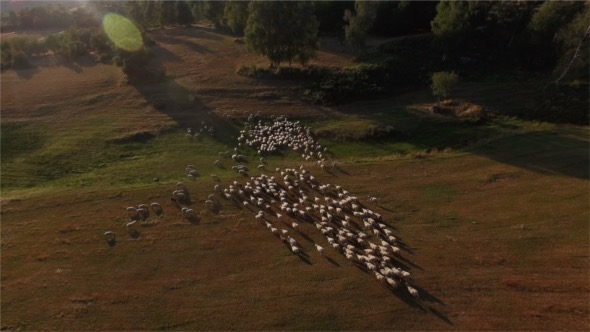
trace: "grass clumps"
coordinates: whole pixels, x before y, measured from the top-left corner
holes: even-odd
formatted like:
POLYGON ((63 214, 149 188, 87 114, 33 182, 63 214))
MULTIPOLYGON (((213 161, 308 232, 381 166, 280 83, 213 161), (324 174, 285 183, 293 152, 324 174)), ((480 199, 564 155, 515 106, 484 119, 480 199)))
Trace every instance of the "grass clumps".
POLYGON ((327 122, 322 124, 315 128, 315 132, 318 137, 325 138, 338 142, 355 141, 360 141, 370 139, 379 138, 384 136, 393 132, 393 127, 381 127, 376 121, 364 119, 345 119, 327 122))

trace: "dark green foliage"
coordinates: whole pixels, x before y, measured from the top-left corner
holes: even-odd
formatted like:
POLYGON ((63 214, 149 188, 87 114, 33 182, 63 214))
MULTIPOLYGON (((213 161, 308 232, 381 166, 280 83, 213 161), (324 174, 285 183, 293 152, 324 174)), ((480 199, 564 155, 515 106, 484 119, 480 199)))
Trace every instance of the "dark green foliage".
POLYGON ((534 101, 534 107, 519 114, 516 114, 524 118, 553 122, 564 123, 570 123, 588 125, 590 122, 589 118, 588 105, 590 105, 589 90, 590 86, 586 83, 568 84, 564 84, 556 85, 551 82, 542 86, 538 91, 538 96, 534 101))
POLYGON ((309 2, 291 1, 287 2, 253 1, 248 6, 249 14, 244 39, 249 50, 266 57, 271 61, 271 65, 278 65, 282 62, 288 62, 297 61, 304 64, 314 57, 316 51, 319 47, 318 32, 318 24, 314 14, 313 4, 309 2))
POLYGON ((371 33, 384 36, 397 36, 428 32, 431 28, 430 23, 436 15, 436 1, 379 1, 375 21, 370 31, 371 33))
POLYGON ((375 64, 385 68, 389 76, 389 80, 386 84, 392 87, 397 91, 410 89, 427 86, 430 82, 432 70, 437 67, 440 56, 435 53, 431 48, 432 40, 432 35, 426 35, 409 36, 397 39, 380 45, 376 48, 362 53, 355 60, 359 62, 375 64))
POLYGON ((224 18, 227 25, 231 30, 235 34, 240 35, 244 35, 244 30, 246 26, 248 18, 248 1, 230 1, 226 3, 224 10, 224 18))
POLYGON ((378 3, 370 1, 355 1, 355 12, 348 10, 345 11, 344 18, 347 24, 345 27, 345 37, 350 46, 355 50, 359 50, 364 47, 367 34, 376 19, 378 3))
POLYGON ((143 27, 145 24, 143 12, 142 3, 141 2, 133 1, 126 1, 125 4, 125 16, 130 19, 136 24, 143 27))
POLYGON ((354 68, 342 68, 332 67, 320 68, 312 71, 309 75, 311 77, 316 77, 310 87, 304 90, 304 96, 308 97, 312 102, 325 105, 340 104, 357 100, 366 99, 380 95, 383 91, 383 84, 388 74, 382 67, 367 65, 362 65, 354 68))
POLYGON ((143 6, 142 11, 142 21, 145 27, 146 26, 151 26, 158 25, 159 23, 159 5, 154 1, 144 1, 146 2, 142 2, 143 6))
MULTIPOLYGON (((542 68, 554 67, 557 77, 563 72, 573 57, 576 49, 583 39, 589 24, 590 14, 588 10, 588 6, 581 2, 571 2, 549 1, 542 4, 531 19, 528 27, 531 33, 531 46, 536 55, 533 59, 536 65, 542 68)), ((576 78, 582 76, 587 76, 588 69, 588 52, 586 46, 585 51, 581 52, 581 57, 574 68, 572 78, 576 78), (586 74, 582 73, 585 68, 586 74)))
POLYGON ((106 52, 112 49, 108 38, 104 33, 93 33, 90 38, 89 43, 90 48, 99 52, 106 52))
POLYGON ((450 96, 452 91, 459 79, 459 76, 454 72, 448 72, 442 71, 444 72, 436 72, 432 74, 432 83, 431 87, 434 95, 438 97, 439 103, 442 98, 446 98, 450 96))
POLYGON ((198 17, 210 21, 214 26, 217 29, 225 27, 224 18, 224 12, 225 2, 221 1, 197 1, 196 10, 199 14, 194 17, 198 17))
POLYGON ((0 42, 0 63, 1 69, 6 69, 11 67, 12 65, 12 48, 9 42, 8 42, 4 40, 0 42))
POLYGON ((138 51, 132 52, 128 52, 121 49, 116 49, 116 55, 113 61, 118 66, 120 66, 124 73, 131 79, 141 79, 149 76, 147 69, 148 64, 150 59, 150 55, 147 49, 143 48, 138 51))
POLYGON ((63 46, 62 53, 66 58, 71 59, 87 54, 88 52, 85 46, 81 42, 77 41, 68 41, 70 42, 66 42, 63 46))
POLYGON ((439 2, 436 8, 437 14, 431 24, 432 31, 435 38, 435 42, 438 47, 446 51, 454 48, 461 43, 464 36, 464 32, 469 26, 469 3, 465 1, 443 1, 445 0, 439 2))
POLYGON ((319 29, 320 33, 337 33, 344 41, 344 29, 345 23, 343 19, 343 13, 347 10, 354 10, 354 1, 315 1, 315 14, 319 23, 319 29))
POLYGON ((12 64, 11 62, 12 68, 18 69, 21 69, 30 67, 30 65, 28 59, 26 55, 23 51, 15 51, 17 52, 12 53, 12 64))
POLYGON ((193 23, 194 19, 192 14, 191 9, 188 4, 184 1, 180 0, 182 1, 176 1, 176 12, 177 18, 176 20, 179 25, 188 26, 193 23))
POLYGON ((588 45, 589 45, 589 29, 590 7, 586 6, 584 11, 580 12, 572 19, 570 23, 560 29, 555 39, 558 45, 558 52, 559 56, 557 60, 557 64, 554 73, 562 80, 582 80, 588 83, 590 73, 588 45))
POLYGON ((171 1, 161 1, 159 4, 159 21, 160 25, 165 26, 167 26, 172 25, 176 23, 176 7, 175 2, 171 1))
POLYGON ((311 65, 304 67, 281 67, 275 70, 262 68, 258 68, 253 65, 249 67, 243 66, 236 71, 237 74, 253 78, 272 78, 292 80, 297 80, 308 82, 308 86, 303 91, 303 96, 310 101, 314 103, 326 105, 341 104, 347 102, 374 97, 382 94, 385 90, 384 88, 387 84, 389 73, 385 68, 374 65, 362 65, 351 68, 345 68, 311 65))

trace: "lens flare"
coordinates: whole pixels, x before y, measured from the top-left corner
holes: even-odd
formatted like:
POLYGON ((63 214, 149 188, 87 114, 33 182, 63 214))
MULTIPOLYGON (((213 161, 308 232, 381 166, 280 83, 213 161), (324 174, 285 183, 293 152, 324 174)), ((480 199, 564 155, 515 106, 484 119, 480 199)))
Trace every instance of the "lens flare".
POLYGON ((141 49, 143 43, 141 33, 132 21, 121 15, 113 13, 110 13, 105 15, 102 22, 104 31, 113 43, 118 47, 126 51, 132 52, 141 49))

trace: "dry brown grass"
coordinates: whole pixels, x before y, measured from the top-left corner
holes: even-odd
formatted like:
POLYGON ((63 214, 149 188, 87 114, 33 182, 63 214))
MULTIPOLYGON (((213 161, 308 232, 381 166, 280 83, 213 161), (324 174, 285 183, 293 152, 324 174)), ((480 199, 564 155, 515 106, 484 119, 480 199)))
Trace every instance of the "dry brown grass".
MULTIPOLYGON (((340 184, 360 197, 377 195, 380 204, 368 204, 384 216, 411 250, 402 255, 418 266, 412 269, 416 283, 424 293, 426 313, 407 303, 382 287, 370 276, 353 266, 333 250, 327 252, 328 260, 318 255, 311 242, 299 235, 294 235, 309 256, 311 266, 293 255, 249 214, 224 201, 221 216, 204 215, 201 225, 192 225, 181 219, 172 206, 164 205, 166 218, 152 227, 142 228, 138 239, 129 238, 124 228, 124 222, 110 222, 124 214, 122 200, 140 201, 148 196, 165 197, 168 187, 161 186, 125 191, 122 197, 106 192, 44 196, 7 204, 21 209, 3 215, 3 238, 9 234, 22 245, 2 251, 3 305, 3 325, 17 326, 22 321, 24 329, 146 329, 275 330, 279 329, 318 330, 444 330, 567 329, 582 330, 586 327, 588 282, 587 229, 576 226, 587 221, 587 181, 565 177, 547 177, 472 155, 456 156, 441 155, 423 158, 341 164, 347 174, 313 172, 321 181, 340 184), (52 215, 64 210, 84 211, 93 198, 102 200, 102 210, 82 222, 95 225, 64 236, 79 234, 79 238, 69 237, 56 242, 29 236, 27 228, 19 225, 19 220, 34 219, 41 213, 52 215), (21 261, 29 246, 48 254, 48 258, 21 261), (106 228, 117 232, 117 245, 109 249, 101 236, 106 228), (502 181, 482 182, 486 175, 517 173, 519 177, 502 177, 502 181), (541 195, 529 195, 546 187, 561 188, 541 195), (54 201, 69 202, 60 206, 51 206, 54 201), (68 247, 69 255, 56 254, 68 247), (576 200, 567 200, 573 195, 582 195, 576 200), (137 306, 151 309, 136 311, 137 306)), ((326 245, 325 240, 312 225, 302 224, 302 232, 314 242, 326 245)), ((59 218, 48 218, 43 226, 46 232, 55 234, 65 227, 59 218)), ((209 192, 204 188, 190 188, 198 198, 209 192)))

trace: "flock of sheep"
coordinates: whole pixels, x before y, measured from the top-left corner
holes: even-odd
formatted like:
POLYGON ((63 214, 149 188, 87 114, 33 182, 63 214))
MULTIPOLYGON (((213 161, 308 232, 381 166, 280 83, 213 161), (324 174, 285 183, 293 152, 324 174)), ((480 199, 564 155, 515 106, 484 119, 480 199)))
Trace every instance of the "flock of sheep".
MULTIPOLYGON (((283 149, 288 149, 301 153, 302 158, 307 161, 314 160, 324 170, 327 150, 316 142, 310 129, 297 122, 289 121, 285 116, 272 117, 272 122, 268 123, 249 117, 244 129, 238 138, 238 146, 232 155, 228 152, 219 152, 220 159, 232 159, 236 164, 231 169, 244 176, 244 181, 235 181, 225 188, 221 187, 221 179, 215 174, 209 175, 215 183, 214 191, 205 202, 205 208, 217 213, 222 205, 219 197, 253 213, 257 221, 280 240, 296 255, 305 255, 303 245, 291 236, 302 231, 302 225, 308 224, 322 233, 328 246, 345 257, 349 262, 370 273, 384 286, 392 290, 405 289, 414 299, 419 299, 419 293, 412 285, 412 276, 400 261, 403 244, 394 234, 392 228, 385 223, 381 215, 367 206, 341 186, 321 183, 302 165, 298 168, 266 170, 267 164, 263 156, 275 153, 283 149), (260 156, 259 175, 250 177, 245 157, 238 149, 245 146, 255 149, 260 156)), ((197 224, 201 219, 190 206, 192 202, 186 186, 180 181, 171 195, 171 205, 177 208, 185 219, 197 224)), ((163 212, 162 205, 153 202, 149 207, 145 204, 127 208, 127 214, 131 221, 125 225, 132 233, 137 222, 146 222, 150 215, 150 209, 158 218, 163 212)), ((200 174, 193 165, 187 165, 187 176, 192 179, 200 174)), ((213 129, 203 124, 201 130, 195 134, 190 128, 186 133, 193 137, 204 131, 215 133, 213 129)), ((322 257, 326 250, 321 244, 312 243, 322 257)), ((114 242, 114 233, 106 232, 105 238, 114 242)), ((215 160, 214 167, 224 168, 220 160, 215 160)), ((369 197, 369 202, 376 202, 376 197, 369 197)))

